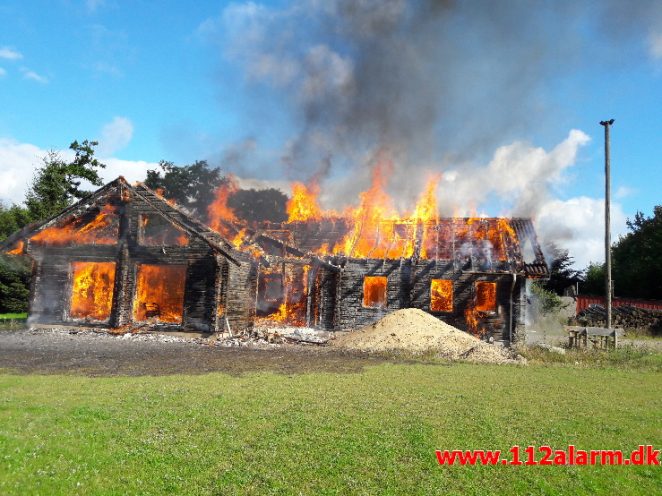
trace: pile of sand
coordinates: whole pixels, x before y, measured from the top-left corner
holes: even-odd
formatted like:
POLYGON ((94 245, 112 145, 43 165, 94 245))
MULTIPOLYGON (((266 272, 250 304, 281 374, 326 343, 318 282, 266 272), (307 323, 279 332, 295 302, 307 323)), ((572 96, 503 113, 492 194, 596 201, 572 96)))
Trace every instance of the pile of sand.
POLYGON ((443 358, 485 363, 511 363, 517 361, 508 351, 501 347, 487 343, 438 319, 422 310, 409 308, 396 311, 387 315, 375 323, 353 332, 343 333, 333 341, 333 345, 344 349, 369 352, 406 352, 414 354, 432 353, 443 358))

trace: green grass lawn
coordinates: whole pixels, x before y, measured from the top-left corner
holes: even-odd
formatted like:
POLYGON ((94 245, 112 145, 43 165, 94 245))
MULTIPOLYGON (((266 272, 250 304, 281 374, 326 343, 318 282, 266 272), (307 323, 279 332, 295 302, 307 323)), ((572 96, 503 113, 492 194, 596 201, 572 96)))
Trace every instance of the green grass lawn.
POLYGON ((91 378, 76 376, 0 375, 0 494, 402 494, 497 493, 520 494, 655 494, 662 485, 661 467, 607 466, 540 466, 440 467, 434 457, 434 449, 508 449, 513 445, 548 445, 561 449, 572 443, 580 449, 633 449, 639 444, 662 445, 662 374, 654 369, 638 370, 531 365, 527 367, 456 364, 385 364, 358 373, 283 375, 263 373, 235 377, 226 375, 91 378))

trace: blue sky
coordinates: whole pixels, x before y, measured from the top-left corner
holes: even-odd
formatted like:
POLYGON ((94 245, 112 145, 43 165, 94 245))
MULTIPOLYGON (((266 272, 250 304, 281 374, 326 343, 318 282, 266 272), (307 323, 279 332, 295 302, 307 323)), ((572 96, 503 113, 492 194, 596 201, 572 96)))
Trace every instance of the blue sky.
MULTIPOLYGON (((0 4, 0 137, 0 197, 6 202, 20 201, 41 153, 49 149, 65 149, 73 139, 100 139, 100 155, 109 159, 109 174, 119 172, 135 180, 162 158, 184 164, 200 158, 228 166, 224 159, 230 151, 249 147, 254 164, 239 166, 236 172, 247 179, 286 179, 280 159, 302 131, 302 115, 317 95, 326 99, 337 87, 316 88, 304 105, 298 94, 310 88, 310 80, 297 81, 297 59, 323 52, 324 75, 355 77, 359 73, 361 38, 344 38, 328 26, 341 15, 312 0, 288 2, 158 2, 107 0, 5 1, 0 4), (287 78, 289 62, 295 75, 287 78), (267 55, 272 66, 263 65, 267 55)), ((651 9, 630 20, 625 35, 617 29, 611 40, 585 16, 599 2, 588 2, 566 22, 557 12, 540 14, 539 25, 572 24, 573 31, 559 33, 559 44, 567 43, 566 51, 554 52, 541 67, 542 76, 526 86, 521 116, 513 107, 513 126, 504 126, 500 120, 513 105, 499 108, 487 85, 459 77, 473 70, 481 80, 489 73, 499 82, 501 63, 450 60, 458 73, 447 96, 473 91, 483 107, 495 104, 494 113, 484 112, 502 130, 477 149, 473 143, 455 154, 444 155, 449 146, 432 147, 421 168, 440 169, 452 180, 491 171, 501 177, 511 169, 527 176, 527 164, 541 158, 539 174, 517 186, 476 186, 475 179, 445 190, 443 181, 439 195, 455 191, 478 191, 470 206, 493 216, 524 208, 510 197, 541 191, 545 197, 532 211, 544 236, 562 241, 582 263, 599 258, 600 200, 603 196, 603 148, 601 119, 615 118, 612 134, 613 191, 616 204, 615 236, 624 231, 624 219, 641 210, 650 216, 653 206, 662 202, 662 15, 652 2, 651 9), (556 146, 569 145, 568 155, 545 162, 556 146), (514 164, 498 162, 498 149, 516 146, 505 153, 514 164), (590 230, 591 248, 584 248, 581 232, 590 230), (585 134, 571 143, 567 141, 573 129, 585 134), (585 209, 582 219, 563 220, 585 209), (577 60, 569 62, 575 46, 577 60)), ((450 113, 434 115, 436 137, 448 134, 462 138, 471 93, 463 106, 451 104, 450 113)), ((365 174, 349 165, 336 167, 329 176, 329 197, 355 183, 364 186, 365 174)), ((473 40, 471 30, 481 23, 463 24, 470 7, 446 23, 457 39, 473 40)), ((492 134, 478 113, 472 137, 492 134)), ((552 35, 531 38, 546 52, 557 39, 552 35)), ((316 141, 330 129, 338 129, 318 120, 313 123, 316 141)), ((480 58, 482 38, 462 53, 480 58)), ((416 154, 407 152, 407 164, 395 177, 406 177, 416 154)), ((344 158, 363 156, 369 137, 344 158)), ((395 0, 390 3, 388 15, 396 15, 404 2, 395 0)), ((525 79, 530 77, 520 66, 515 66, 525 79)), ((416 92, 416 79, 406 90, 416 92)), ((504 81, 518 72, 504 72, 504 81)), ((523 29, 522 36, 533 36, 523 29)))

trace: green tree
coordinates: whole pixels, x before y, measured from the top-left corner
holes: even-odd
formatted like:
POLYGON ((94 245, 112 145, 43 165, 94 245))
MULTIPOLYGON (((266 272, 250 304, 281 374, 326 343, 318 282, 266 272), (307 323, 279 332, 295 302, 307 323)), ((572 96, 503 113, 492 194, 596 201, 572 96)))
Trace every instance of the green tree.
POLYGON ((26 312, 28 308, 29 286, 31 274, 31 261, 25 257, 17 257, 0 255, 0 313, 19 313, 26 312))
MULTIPOLYGON (((215 192, 218 187, 228 181, 219 168, 213 168, 205 161, 197 161, 190 165, 179 166, 167 161, 160 161, 158 170, 148 170, 145 185, 154 190, 160 190, 165 198, 173 200, 178 204, 186 208, 195 216, 204 222, 208 222, 207 208, 215 200, 215 192)), ((262 190, 249 189, 236 191, 228 200, 228 206, 232 208, 239 219, 249 222, 259 222, 264 221, 281 222, 287 219, 286 208, 287 196, 278 190, 271 188, 262 190)))
POLYGON ((286 205, 288 197, 279 190, 272 188, 260 190, 250 189, 246 190, 240 189, 229 198, 228 204, 234 211, 238 218, 242 219, 250 223, 267 221, 274 222, 282 222, 287 220, 286 205))
MULTIPOLYGON (((27 311, 30 279, 31 273, 31 264, 27 257, 19 257, 9 256, 2 254, 0 258, 0 313, 21 313, 27 311)), ((8 208, 0 203, 0 240, 3 240, 29 223, 30 218, 27 210, 17 205, 13 205, 8 208)))
MULTIPOLYGON (((74 159, 68 163, 58 153, 51 151, 42 159, 43 164, 36 172, 25 199, 25 208, 15 205, 8 208, 0 204, 0 239, 4 239, 30 222, 45 220, 54 216, 77 200, 83 198, 90 193, 81 189, 82 182, 86 181, 95 186, 99 186, 103 183, 98 170, 106 166, 94 158, 94 148, 98 142, 85 140, 83 142, 73 141, 69 147, 74 153, 74 159)), ((31 269, 30 261, 19 257, 1 255, 0 260, 0 312, 23 312, 27 310, 31 269)))
POLYGON ((213 202, 215 189, 227 180, 222 176, 220 169, 210 167, 206 161, 197 161, 190 165, 178 166, 166 160, 159 163, 160 170, 148 170, 145 185, 154 190, 161 190, 165 198, 173 200, 179 205, 185 207, 195 216, 203 221, 207 221, 207 207, 213 202))
POLYGON ((602 264, 591 262, 585 270, 584 281, 580 285, 580 293, 585 294, 599 296, 605 296, 605 266, 602 264))
POLYGON ((612 249, 614 290, 616 295, 648 299, 662 299, 662 205, 654 206, 653 217, 647 217, 641 212, 636 213, 634 220, 628 220, 627 224, 630 232, 617 241, 612 249))
POLYGON ((563 295, 565 289, 582 281, 582 272, 572 268, 575 260, 569 254, 568 250, 561 249, 553 243, 548 243, 545 250, 550 261, 549 265, 550 273, 550 279, 543 285, 544 289, 551 291, 558 295, 563 295))
POLYGON ((1 202, 0 204, 0 240, 3 240, 26 225, 30 222, 30 215, 27 209, 24 208, 17 205, 13 205, 7 209, 1 202))
POLYGON ((81 185, 84 180, 95 186, 101 186, 103 181, 99 174, 99 169, 106 167, 94 157, 94 147, 99 144, 95 141, 85 140, 81 143, 74 141, 69 147, 75 154, 73 161, 67 162, 57 152, 51 151, 43 158, 43 164, 36 172, 31 185, 26 195, 25 204, 29 213, 31 220, 45 220, 55 215, 75 201, 85 197, 90 193, 81 189, 81 185))

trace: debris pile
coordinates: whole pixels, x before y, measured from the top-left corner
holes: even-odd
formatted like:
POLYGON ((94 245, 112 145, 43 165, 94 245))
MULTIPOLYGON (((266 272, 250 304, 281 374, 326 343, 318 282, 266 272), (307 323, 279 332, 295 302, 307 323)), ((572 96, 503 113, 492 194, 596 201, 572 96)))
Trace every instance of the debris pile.
POLYGON ((99 336, 110 335, 126 341, 158 342, 165 343, 184 343, 226 348, 237 347, 269 348, 278 347, 286 341, 282 336, 272 330, 254 330, 231 334, 226 332, 209 335, 199 335, 181 332, 162 332, 144 325, 138 327, 126 326, 109 331, 105 330, 74 328, 76 329, 57 328, 33 330, 32 332, 63 334, 83 334, 91 336, 97 335, 99 336))
POLYGON ((484 342, 469 334, 445 323, 422 310, 410 308, 396 311, 387 315, 377 322, 362 329, 339 336, 333 342, 334 346, 350 350, 378 353, 395 352, 416 354, 433 353, 438 357, 454 360, 464 360, 483 363, 515 363, 522 359, 513 356, 504 348, 484 342))

